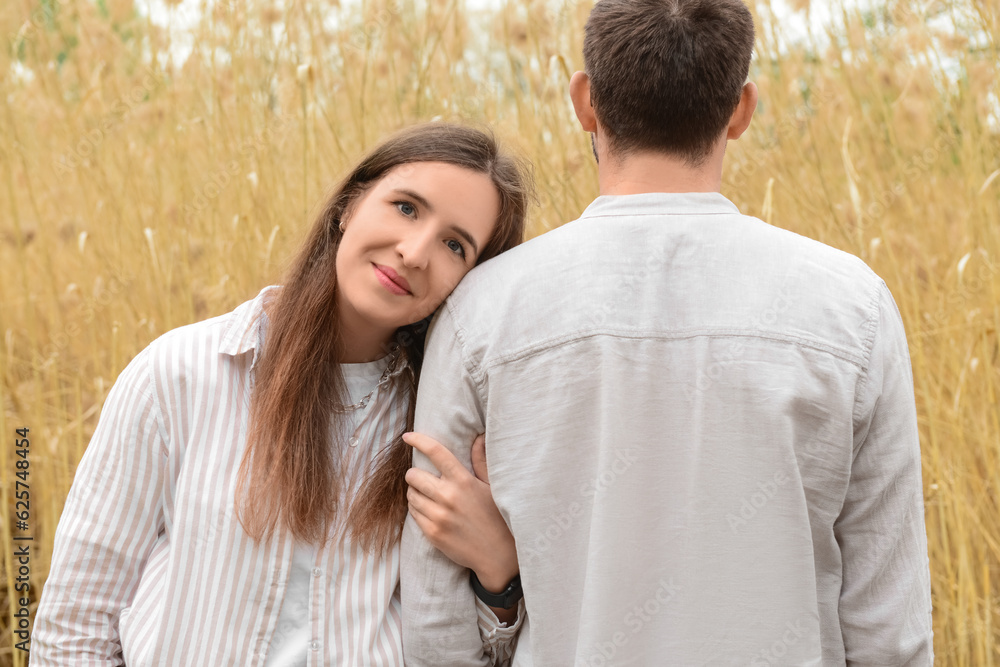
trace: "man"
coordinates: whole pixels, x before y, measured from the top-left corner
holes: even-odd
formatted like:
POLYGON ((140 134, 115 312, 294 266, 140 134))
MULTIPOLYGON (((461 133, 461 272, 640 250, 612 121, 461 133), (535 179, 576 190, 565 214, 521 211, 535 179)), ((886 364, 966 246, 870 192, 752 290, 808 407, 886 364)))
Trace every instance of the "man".
MULTIPOLYGON (((746 82, 753 43, 752 16, 739 0, 600 0, 587 21, 584 48, 586 72, 573 75, 569 89, 577 117, 594 142, 601 194, 580 217, 473 270, 444 304, 429 332, 414 429, 444 443, 468 467, 468 443, 485 431, 492 494, 515 539, 526 611, 514 665, 932 665, 931 605, 918 439, 911 371, 901 317, 884 282, 855 257, 743 215, 719 192, 726 143, 746 131, 757 103, 756 87, 746 82)), ((403 531, 401 583, 407 665, 484 665, 469 574, 435 551, 410 516, 403 531)), ((415 451, 415 466, 434 470, 426 456, 415 451)))

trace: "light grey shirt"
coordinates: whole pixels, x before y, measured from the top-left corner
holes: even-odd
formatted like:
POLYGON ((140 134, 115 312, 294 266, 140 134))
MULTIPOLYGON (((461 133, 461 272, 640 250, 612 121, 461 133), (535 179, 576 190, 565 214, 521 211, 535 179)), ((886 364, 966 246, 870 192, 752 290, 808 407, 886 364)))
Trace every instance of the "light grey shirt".
MULTIPOLYGON (((443 442, 467 465, 474 435, 485 431, 492 493, 516 540, 527 615, 512 664, 548 667, 619 665, 931 665, 932 657, 931 603, 918 436, 911 370, 901 317, 884 282, 855 256, 746 216, 719 193, 655 194, 598 197, 578 219, 526 243, 470 271, 431 323, 419 388, 415 429, 443 442)), ((401 595, 406 665, 485 665, 468 574, 432 548, 408 517, 401 546, 401 595)), ((434 470, 427 458, 415 452, 415 465, 434 470)))

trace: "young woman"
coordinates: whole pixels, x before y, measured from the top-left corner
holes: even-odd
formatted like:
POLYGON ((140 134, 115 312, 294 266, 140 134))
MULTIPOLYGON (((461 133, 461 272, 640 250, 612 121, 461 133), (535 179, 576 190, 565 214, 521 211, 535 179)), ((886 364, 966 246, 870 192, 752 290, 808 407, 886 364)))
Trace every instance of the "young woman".
MULTIPOLYGON (((405 475, 412 455, 401 434, 411 430, 425 329, 431 315, 471 268, 521 242, 529 188, 525 170, 483 131, 433 123, 396 134, 369 154, 338 187, 318 218, 283 287, 270 287, 228 314, 168 332, 148 346, 126 367, 110 392, 91 443, 81 461, 56 533, 52 565, 36 617, 31 654, 31 665, 309 665, 402 665, 398 539, 407 508, 405 475)), ((470 565, 484 582, 513 543, 501 520, 481 527, 482 557, 470 565)), ((511 635, 486 609, 479 613, 485 653, 498 663, 508 651, 511 635)), ((488 494, 471 494, 466 517, 500 517, 488 494)))

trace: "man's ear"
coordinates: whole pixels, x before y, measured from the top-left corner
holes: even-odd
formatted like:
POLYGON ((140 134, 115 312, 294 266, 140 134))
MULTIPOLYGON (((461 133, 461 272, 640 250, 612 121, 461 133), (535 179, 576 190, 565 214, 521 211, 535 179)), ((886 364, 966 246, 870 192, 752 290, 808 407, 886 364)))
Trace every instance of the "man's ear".
POLYGON ((751 82, 747 82, 743 87, 739 103, 733 113, 727 131, 726 138, 730 140, 738 139, 744 132, 748 128, 757 105, 758 99, 758 93, 756 85, 751 82))
POLYGON ((570 95, 576 115, 584 131, 592 133, 597 132, 597 121, 591 101, 590 79, 586 73, 579 71, 572 75, 569 87, 570 95))

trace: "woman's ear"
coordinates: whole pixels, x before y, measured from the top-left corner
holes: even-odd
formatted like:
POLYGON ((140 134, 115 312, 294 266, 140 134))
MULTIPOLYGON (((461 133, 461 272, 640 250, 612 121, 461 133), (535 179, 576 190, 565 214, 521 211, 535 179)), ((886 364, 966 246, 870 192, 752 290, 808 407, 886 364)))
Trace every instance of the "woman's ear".
POLYGON ((346 228, 358 204, 360 198, 359 195, 353 195, 347 202, 340 216, 339 227, 346 228))
POLYGON ((373 184, 370 183, 362 185, 358 185, 348 197, 340 217, 340 223, 346 228, 362 200, 370 193, 373 188, 373 184))

